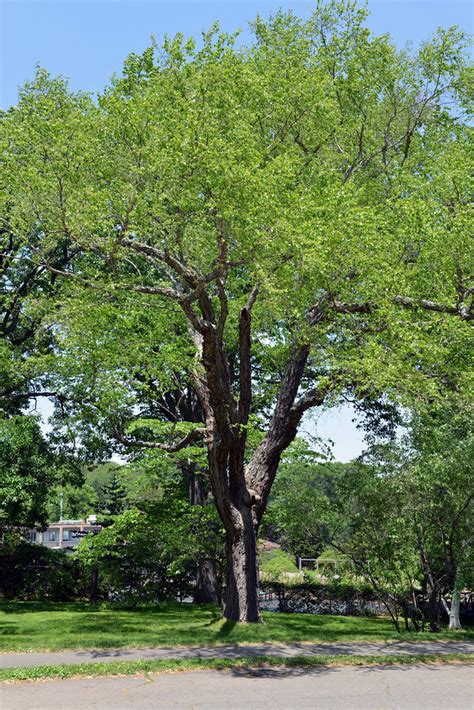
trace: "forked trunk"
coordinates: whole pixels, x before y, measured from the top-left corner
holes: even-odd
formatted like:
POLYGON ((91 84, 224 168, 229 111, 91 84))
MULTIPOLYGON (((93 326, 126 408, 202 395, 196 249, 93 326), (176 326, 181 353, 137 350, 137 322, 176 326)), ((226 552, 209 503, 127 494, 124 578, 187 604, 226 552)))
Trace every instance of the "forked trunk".
POLYGON ((251 508, 244 505, 242 512, 242 526, 233 536, 228 532, 226 541, 227 561, 227 566, 224 617, 235 622, 257 622, 261 621, 258 604, 258 591, 259 581, 256 537, 251 508))

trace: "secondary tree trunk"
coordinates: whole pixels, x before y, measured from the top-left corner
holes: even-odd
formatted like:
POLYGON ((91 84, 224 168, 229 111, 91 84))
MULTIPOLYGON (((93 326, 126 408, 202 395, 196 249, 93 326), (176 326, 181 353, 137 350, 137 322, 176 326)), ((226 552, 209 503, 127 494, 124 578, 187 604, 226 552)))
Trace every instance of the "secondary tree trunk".
POLYGON ((460 602, 462 585, 462 581, 461 576, 458 571, 456 575, 450 610, 449 613, 449 629, 455 630, 463 628, 460 621, 460 602))
POLYGON ((261 621, 258 603, 258 594, 259 580, 256 536, 251 507, 244 506, 242 512, 242 526, 234 534, 228 533, 226 542, 227 562, 224 617, 235 622, 256 622, 261 621))
POLYGON ((91 578, 89 598, 91 604, 96 605, 98 601, 98 569, 95 565, 91 571, 91 578))
MULTIPOLYGON (((220 588, 217 570, 216 560, 199 555, 197 559, 196 576, 196 585, 194 595, 194 602, 203 604, 206 603, 220 603, 220 588)), ((192 506, 202 506, 206 505, 207 495, 205 488, 202 474, 196 473, 196 464, 188 464, 183 468, 188 478, 189 501, 192 506)))
POLYGON ((449 616, 449 629, 455 630, 457 629, 461 629, 462 627, 460 620, 460 591, 454 589, 453 593, 450 611, 449 616))
POLYGON ((440 632, 439 619, 439 613, 440 591, 436 585, 431 588, 429 596, 428 607, 428 617, 429 619, 430 631, 435 633, 440 632))
POLYGON ((203 604, 206 603, 220 603, 220 597, 219 584, 215 560, 206 559, 199 557, 197 561, 196 587, 194 595, 194 602, 203 604))

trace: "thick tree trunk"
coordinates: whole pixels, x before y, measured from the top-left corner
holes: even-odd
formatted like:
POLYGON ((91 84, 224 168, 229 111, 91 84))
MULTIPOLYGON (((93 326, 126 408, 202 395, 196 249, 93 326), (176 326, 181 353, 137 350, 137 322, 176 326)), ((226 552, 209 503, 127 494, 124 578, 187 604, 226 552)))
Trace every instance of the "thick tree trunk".
POLYGON ((242 527, 233 534, 228 533, 226 542, 227 560, 227 567, 225 597, 224 617, 235 622, 261 622, 258 603, 258 593, 259 581, 256 536, 251 508, 246 506, 242 511, 242 527))

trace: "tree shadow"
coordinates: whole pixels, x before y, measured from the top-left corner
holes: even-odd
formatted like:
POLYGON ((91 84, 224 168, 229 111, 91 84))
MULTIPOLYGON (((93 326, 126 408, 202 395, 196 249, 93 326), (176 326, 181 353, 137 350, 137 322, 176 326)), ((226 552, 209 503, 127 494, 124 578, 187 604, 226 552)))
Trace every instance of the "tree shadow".
POLYGON ((260 679, 265 678, 281 679, 290 677, 317 676, 325 674, 337 672, 341 668, 323 665, 318 667, 310 666, 282 666, 238 667, 230 669, 230 673, 235 677, 260 679))
POLYGON ((233 620, 229 619, 225 619, 224 623, 223 624, 217 634, 218 637, 228 637, 232 632, 235 627, 237 622, 233 620))

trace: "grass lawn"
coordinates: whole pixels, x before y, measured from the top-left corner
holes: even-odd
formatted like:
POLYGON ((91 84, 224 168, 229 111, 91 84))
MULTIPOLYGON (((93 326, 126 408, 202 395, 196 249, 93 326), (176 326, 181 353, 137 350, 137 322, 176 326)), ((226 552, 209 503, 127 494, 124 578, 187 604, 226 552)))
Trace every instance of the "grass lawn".
POLYGON ((435 636, 431 634, 397 634, 389 620, 324 615, 286 614, 275 612, 264 612, 264 625, 241 625, 221 619, 218 607, 170 603, 130 610, 100 606, 95 609, 84 603, 0 602, 0 651, 60 650, 65 649, 94 649, 155 646, 236 644, 273 642, 379 640, 474 639, 474 631, 444 632, 435 636))
POLYGON ((393 665, 473 663, 472 656, 465 654, 447 654, 443 656, 430 655, 406 656, 397 655, 361 656, 342 655, 338 656, 301 656, 289 658, 277 658, 269 656, 263 656, 251 658, 162 660, 148 661, 124 661, 104 663, 87 663, 75 665, 58 665, 24 668, 0 669, 0 681, 22 681, 29 680, 138 675, 146 676, 150 673, 160 673, 200 670, 222 670, 234 668, 283 667, 287 668, 298 667, 363 666, 377 665, 382 666, 393 665))

